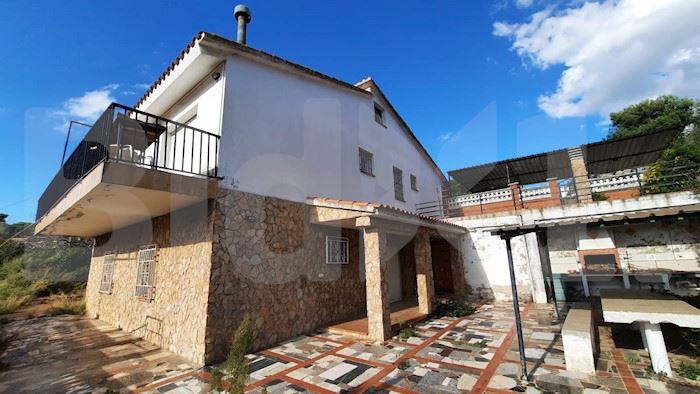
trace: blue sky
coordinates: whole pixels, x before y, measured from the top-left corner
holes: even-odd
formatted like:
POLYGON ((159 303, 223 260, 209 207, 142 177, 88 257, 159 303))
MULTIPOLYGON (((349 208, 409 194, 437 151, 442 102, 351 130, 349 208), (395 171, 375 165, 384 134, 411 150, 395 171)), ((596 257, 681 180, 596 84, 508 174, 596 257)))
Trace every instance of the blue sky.
MULTIPOLYGON (((443 170, 598 140, 606 135, 605 114, 633 101, 666 92, 654 78, 671 78, 677 69, 698 71, 681 58, 680 65, 654 65, 653 72, 641 70, 634 84, 606 86, 603 77, 616 69, 601 65, 599 53, 616 49, 609 47, 589 47, 590 59, 568 49, 582 47, 601 29, 571 33, 568 24, 596 18, 596 14, 628 16, 639 3, 631 0, 604 2, 596 8, 579 1, 552 6, 536 0, 507 0, 488 2, 375 2, 247 1, 253 13, 248 44, 353 83, 371 74, 443 170), (599 90, 584 85, 581 73, 601 83, 599 90), (637 88, 639 77, 650 79, 648 90, 637 88), (561 41, 554 36, 561 30, 561 41)), ((4 1, 0 7, 0 29, 6 55, 0 57, 0 125, 4 183, 0 187, 0 212, 10 213, 10 221, 33 220, 37 198, 59 168, 67 119, 88 119, 100 111, 89 104, 108 98, 131 106, 200 29, 231 37, 235 35, 231 1, 83 1, 60 2, 4 1)), ((691 60, 695 58, 695 40, 675 50, 689 50, 691 60)), ((692 96, 696 91, 684 92, 680 87, 669 92, 692 96)), ((656 31, 632 33, 658 35, 656 31)), ((681 14, 698 15, 685 9, 681 14)), ((624 49, 627 42, 615 42, 624 49)))

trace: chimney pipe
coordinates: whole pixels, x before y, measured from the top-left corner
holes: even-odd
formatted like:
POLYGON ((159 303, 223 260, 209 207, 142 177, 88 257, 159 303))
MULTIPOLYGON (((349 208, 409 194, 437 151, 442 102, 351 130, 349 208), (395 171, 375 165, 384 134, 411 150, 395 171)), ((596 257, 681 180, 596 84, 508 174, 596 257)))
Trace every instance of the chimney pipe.
POLYGON ((234 17, 237 22, 237 42, 241 44, 246 45, 246 41, 247 25, 251 20, 251 13, 249 9, 246 5, 240 4, 234 7, 234 17))

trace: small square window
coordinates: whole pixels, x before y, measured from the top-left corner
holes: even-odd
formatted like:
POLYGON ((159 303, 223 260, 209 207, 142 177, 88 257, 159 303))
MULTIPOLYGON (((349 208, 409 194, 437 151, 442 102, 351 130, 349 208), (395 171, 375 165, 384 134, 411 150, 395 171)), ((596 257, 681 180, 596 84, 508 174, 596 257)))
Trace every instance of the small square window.
POLYGON ((402 174, 402 170, 396 167, 393 167, 394 189, 395 195, 395 199, 402 202, 405 202, 404 198, 403 187, 402 174))
POLYGON ((375 103, 374 108, 375 121, 383 126, 386 126, 385 119, 384 109, 378 105, 376 104, 375 103))
POLYGON ((326 238, 326 264, 348 264, 348 238, 344 237, 328 236, 326 238))
POLYGON ((104 293, 111 294, 112 290, 113 281, 114 263, 116 257, 115 254, 106 254, 103 259, 102 275, 101 279, 99 292, 104 293))
POLYGON ((135 288, 135 296, 141 299, 151 301, 154 297, 154 282, 155 266, 157 254, 157 249, 156 245, 148 245, 140 248, 137 257, 137 280, 135 288))
POLYGON ((359 147, 359 168, 362 173, 373 176, 373 154, 359 147))
POLYGON ((416 175, 411 174, 410 177, 410 181, 411 189, 415 191, 418 191, 417 186, 417 179, 416 175))

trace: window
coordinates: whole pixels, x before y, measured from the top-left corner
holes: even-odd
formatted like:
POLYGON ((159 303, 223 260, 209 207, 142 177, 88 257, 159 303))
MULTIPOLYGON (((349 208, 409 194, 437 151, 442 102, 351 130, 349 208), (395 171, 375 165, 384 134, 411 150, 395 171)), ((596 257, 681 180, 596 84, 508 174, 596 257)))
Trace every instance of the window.
POLYGON ((112 288, 112 281, 114 268, 115 254, 106 254, 103 258, 103 266, 102 275, 101 279, 99 292, 104 293, 111 294, 112 288))
POLYGON ((410 185, 412 190, 417 191, 418 191, 417 184, 417 179, 416 175, 411 174, 410 177, 410 185))
POLYGON ((365 174, 373 176, 373 154, 359 147, 359 155, 360 171, 365 174))
POLYGON ((374 108, 375 121, 383 126, 386 126, 384 113, 384 109, 379 106, 379 105, 375 103, 374 108))
POLYGON ((394 188, 395 198, 397 200, 404 202, 403 184, 402 177, 402 170, 396 167, 393 167, 394 188))
POLYGON ((154 277, 155 265, 157 254, 157 249, 156 245, 149 245, 139 248, 137 259, 137 280, 135 288, 135 296, 145 300, 152 300, 154 296, 154 277))
POLYGON ((348 238, 344 237, 326 236, 326 264, 348 264, 348 238))

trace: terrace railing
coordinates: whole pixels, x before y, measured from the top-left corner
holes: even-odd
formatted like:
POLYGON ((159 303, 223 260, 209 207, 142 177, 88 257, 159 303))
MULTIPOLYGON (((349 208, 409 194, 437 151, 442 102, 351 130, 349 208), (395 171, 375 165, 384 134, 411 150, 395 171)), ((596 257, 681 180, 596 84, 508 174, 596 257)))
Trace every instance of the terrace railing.
POLYGON ((118 104, 112 103, 96 121, 79 144, 63 163, 62 167, 49 184, 39 200, 37 211, 37 219, 45 214, 76 184, 101 163, 105 161, 123 163, 155 170, 202 177, 218 178, 219 136, 184 124, 118 104))
POLYGON ((620 174, 608 175, 596 175, 587 177, 588 190, 577 190, 577 185, 581 186, 576 177, 567 179, 554 180, 544 185, 516 185, 510 188, 455 196, 451 196, 448 189, 444 189, 442 199, 437 201, 427 202, 416 205, 416 212, 433 217, 453 217, 477 215, 486 213, 503 212, 521 209, 546 207, 580 202, 586 199, 595 201, 631 198, 642 195, 678 191, 690 190, 700 193, 700 165, 687 163, 683 165, 666 162, 657 162, 646 168, 641 168, 620 174))

